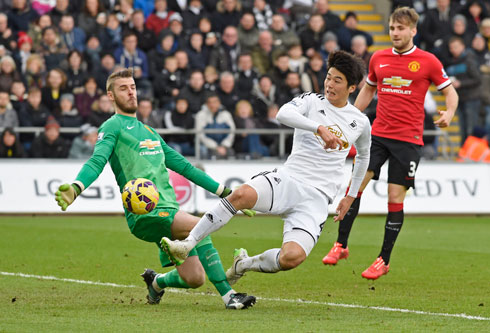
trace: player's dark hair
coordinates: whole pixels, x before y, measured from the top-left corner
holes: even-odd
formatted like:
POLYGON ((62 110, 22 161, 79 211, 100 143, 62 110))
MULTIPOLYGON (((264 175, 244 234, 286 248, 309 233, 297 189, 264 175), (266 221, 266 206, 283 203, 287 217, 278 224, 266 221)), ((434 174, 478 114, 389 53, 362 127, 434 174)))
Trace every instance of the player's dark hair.
POLYGON ((120 78, 132 78, 133 76, 133 69, 131 68, 126 68, 119 71, 115 72, 113 72, 108 78, 106 84, 106 91, 113 91, 113 85, 116 80, 120 78))
POLYGON ((347 80, 348 86, 354 85, 358 85, 364 77, 365 67, 362 59, 358 57, 346 52, 341 50, 330 53, 327 62, 327 71, 332 67, 344 74, 347 80))
POLYGON ((419 16, 415 10, 415 9, 406 6, 404 7, 400 7, 396 8, 394 12, 391 14, 389 22, 398 22, 409 26, 412 28, 417 26, 417 21, 418 23, 419 16))

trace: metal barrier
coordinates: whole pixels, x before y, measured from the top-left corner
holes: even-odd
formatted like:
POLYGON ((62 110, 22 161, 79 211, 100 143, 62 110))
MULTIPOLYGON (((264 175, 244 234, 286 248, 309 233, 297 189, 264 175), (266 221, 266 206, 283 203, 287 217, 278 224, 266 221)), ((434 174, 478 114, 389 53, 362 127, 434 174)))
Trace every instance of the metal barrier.
MULTIPOLYGON (((233 130, 233 134, 245 134, 272 135, 279 135, 279 141, 278 158, 286 158, 286 138, 294 133, 294 129, 258 129, 237 129, 233 130)), ((448 132, 437 129, 435 130, 425 130, 423 134, 426 136, 430 136, 441 137, 443 140, 439 140, 442 146, 442 156, 444 160, 450 160, 454 159, 454 149, 452 149, 454 145, 448 132)), ((218 134, 229 133, 230 129, 205 129, 200 132, 194 129, 190 129, 186 130, 182 129, 155 129, 157 133, 163 136, 172 135, 180 135, 185 134, 194 135, 194 139, 195 147, 199 147, 199 138, 196 134, 201 133, 218 134)), ((38 135, 44 131, 44 127, 17 127, 13 130, 18 133, 31 133, 38 135)), ((71 134, 77 134, 81 133, 80 128, 68 127, 60 127, 60 133, 71 134)), ((200 149, 195 149, 195 159, 201 160, 200 149)), ((2 132, 4 128, 0 128, 0 132, 2 132)))

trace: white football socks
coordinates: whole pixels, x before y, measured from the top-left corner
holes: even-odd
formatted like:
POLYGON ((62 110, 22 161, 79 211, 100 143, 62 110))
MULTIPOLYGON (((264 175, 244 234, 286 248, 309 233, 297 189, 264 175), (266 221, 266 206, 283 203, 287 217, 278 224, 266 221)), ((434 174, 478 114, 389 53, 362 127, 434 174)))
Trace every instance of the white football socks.
POLYGON ((237 264, 237 273, 241 274, 247 271, 253 271, 267 273, 275 273, 282 270, 280 266, 279 261, 280 248, 276 248, 274 249, 270 249, 258 255, 240 260, 237 264))
POLYGON ((210 234, 218 230, 222 227, 229 222, 229 221, 237 212, 236 210, 226 198, 222 198, 216 206, 204 214, 200 220, 192 230, 186 240, 192 242, 194 246, 200 241, 210 234))

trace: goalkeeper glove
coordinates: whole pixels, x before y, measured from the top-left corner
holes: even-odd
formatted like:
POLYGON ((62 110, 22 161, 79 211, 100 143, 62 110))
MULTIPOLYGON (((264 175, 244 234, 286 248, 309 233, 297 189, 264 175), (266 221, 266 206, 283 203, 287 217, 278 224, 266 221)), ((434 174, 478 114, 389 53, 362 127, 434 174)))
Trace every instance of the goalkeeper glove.
POLYGON ((73 203, 76 198, 82 191, 83 184, 77 182, 72 184, 63 184, 59 186, 58 190, 55 194, 55 199, 60 207, 61 207, 62 211, 66 211, 67 207, 73 203))
MULTIPOLYGON (((256 211, 249 209, 241 209, 242 213, 243 213, 249 217, 253 217, 256 215, 256 211)), ((225 187, 224 188, 221 194, 220 193, 220 198, 224 198, 231 194, 232 192, 233 191, 229 188, 225 187)))

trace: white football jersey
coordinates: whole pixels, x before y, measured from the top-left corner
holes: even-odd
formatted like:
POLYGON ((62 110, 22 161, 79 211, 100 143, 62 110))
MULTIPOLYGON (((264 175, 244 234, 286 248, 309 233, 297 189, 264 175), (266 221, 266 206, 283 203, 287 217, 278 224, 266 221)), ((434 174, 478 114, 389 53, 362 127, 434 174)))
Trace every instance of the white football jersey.
POLYGON ((356 161, 352 176, 352 182, 349 192, 350 196, 356 197, 357 193, 368 167, 370 152, 371 139, 370 124, 368 118, 358 109, 349 103, 345 107, 339 108, 332 105, 323 95, 312 93, 304 93, 285 104, 281 107, 277 116, 278 121, 288 126, 295 128, 292 151, 284 165, 284 167, 292 177, 302 182, 310 185, 325 193, 332 202, 339 191, 343 178, 343 169, 346 158, 353 144, 357 149, 356 161), (342 140, 343 144, 341 149, 325 149, 323 141, 316 133, 319 125, 325 126, 332 133, 342 140))

